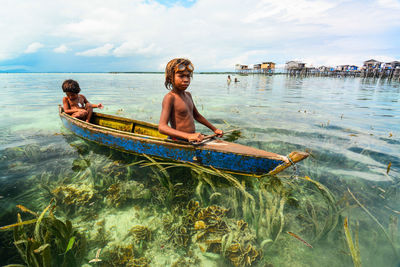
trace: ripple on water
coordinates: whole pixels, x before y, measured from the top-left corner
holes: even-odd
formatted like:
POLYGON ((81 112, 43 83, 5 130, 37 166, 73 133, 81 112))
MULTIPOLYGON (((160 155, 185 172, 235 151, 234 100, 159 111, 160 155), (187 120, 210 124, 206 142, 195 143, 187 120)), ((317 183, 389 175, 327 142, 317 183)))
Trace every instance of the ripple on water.
MULTIPOLYGON (((200 112, 219 129, 242 128, 241 133, 234 137, 236 142, 284 155, 294 150, 309 151, 311 156, 298 164, 301 176, 307 175, 318 181, 335 193, 335 201, 349 202, 347 187, 351 187, 353 192, 367 207, 386 228, 389 223, 390 211, 378 208, 381 203, 397 210, 399 205, 398 183, 386 182, 399 177, 399 127, 396 121, 398 110, 399 83, 379 83, 372 80, 320 78, 293 79, 279 75, 268 77, 258 75, 240 76, 241 83, 226 88, 226 75, 195 75, 190 91, 200 112), (386 190, 385 185, 390 185, 395 193, 390 196, 390 206, 379 194, 386 190), (390 172, 386 173, 389 160, 392 164, 390 172), (371 185, 376 186, 371 194, 371 185)), ((146 169, 132 166, 119 168, 128 162, 119 164, 120 157, 111 156, 113 152, 105 148, 103 152, 94 145, 84 149, 75 143, 76 139, 53 134, 60 132, 61 125, 57 112, 57 104, 61 102, 62 94, 60 87, 63 80, 70 78, 80 81, 83 94, 92 102, 104 102, 103 113, 114 114, 121 109, 129 117, 157 120, 161 110, 161 101, 167 91, 163 87, 163 74, 69 74, 19 74, 2 76, 0 80, 2 118, 0 122, 0 196, 0 219, 14 224, 16 218, 16 204, 26 204, 35 211, 40 211, 49 201, 45 187, 47 182, 57 185, 75 180, 76 186, 86 183, 106 194, 110 189, 108 183, 125 179, 139 179, 155 193, 152 200, 126 207, 128 219, 135 210, 142 210, 140 219, 153 221, 152 228, 163 232, 163 226, 154 223, 153 218, 161 218, 168 213, 169 206, 163 197, 170 196, 157 179, 163 177, 158 169, 146 169), (71 168, 76 160, 88 160, 91 165, 75 171, 71 168), (24 153, 18 157, 11 158, 13 148, 24 153), (151 211, 159 204, 159 213, 151 211), (24 109, 20 108, 20 102, 27 103, 24 109), (41 152, 40 157, 34 153, 39 148, 41 152), (41 101, 32 103, 33 98, 41 101)), ((292 265, 303 266, 314 260, 322 249, 331 257, 322 257, 323 265, 343 266, 352 264, 350 256, 338 255, 338 251, 348 251, 345 243, 336 241, 344 239, 339 220, 337 231, 331 236, 306 253, 297 247, 297 241, 282 234, 271 247, 276 255, 267 255, 261 265, 285 266, 273 262, 285 257, 293 259, 292 265)), ((168 169, 177 171, 170 177, 176 195, 192 192, 187 199, 202 199, 205 203, 221 203, 232 210, 233 216, 246 221, 251 228, 257 220, 250 208, 245 213, 243 195, 224 184, 208 192, 208 178, 201 182, 174 169, 168 169)), ((380 230, 352 201, 340 216, 352 216, 352 225, 354 231, 356 221, 360 221, 360 243, 364 266, 392 266, 390 249, 382 234, 370 235, 380 230), (383 257, 367 257, 376 253, 383 257)), ((313 224, 313 213, 318 211, 322 203, 309 195, 315 191, 297 187, 303 180, 290 183, 296 185, 292 193, 298 200, 305 199, 305 207, 310 214, 298 214, 302 207, 286 205, 282 211, 285 217, 285 231, 291 227, 307 241, 312 228, 324 227, 325 221, 321 220, 313 224), (304 215, 310 219, 310 224, 300 217, 304 215)), ((123 208, 98 208, 105 203, 100 201, 87 209, 92 215, 89 221, 77 223, 78 228, 87 223, 89 229, 103 220, 107 226, 105 232, 113 231, 112 226, 119 221, 103 215, 123 213, 123 208)), ((249 190, 255 190, 264 181, 257 181, 253 189, 247 181, 243 181, 249 190)), ((256 206, 261 206, 259 195, 255 194, 256 206)), ((273 196, 272 191, 266 194, 265 202, 273 196)), ((121 158, 132 160, 133 156, 124 154, 121 158)), ((127 219, 123 231, 133 222, 127 219)), ((119 240, 108 240, 109 244, 119 244, 119 240)), ((259 240, 267 240, 271 237, 261 235, 259 240)), ((75 214, 71 219, 75 220, 82 215, 75 214)), ((92 240, 95 246, 105 246, 92 240)), ((264 251, 270 252, 268 242, 264 251)))

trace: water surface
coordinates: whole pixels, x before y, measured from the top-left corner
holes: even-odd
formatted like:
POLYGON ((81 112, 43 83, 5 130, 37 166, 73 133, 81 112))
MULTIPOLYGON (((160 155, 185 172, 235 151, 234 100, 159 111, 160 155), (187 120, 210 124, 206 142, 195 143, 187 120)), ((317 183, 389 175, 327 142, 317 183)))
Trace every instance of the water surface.
MULTIPOLYGON (((394 250, 400 253, 398 232, 400 152, 400 83, 383 80, 365 80, 357 78, 293 78, 282 75, 270 76, 257 75, 237 76, 240 82, 227 84, 225 74, 196 74, 189 89, 199 112, 220 129, 241 128, 237 142, 284 155, 294 150, 308 151, 313 155, 299 165, 297 176, 310 178, 325 185, 334 196, 337 207, 337 226, 323 238, 316 234, 325 222, 322 218, 330 212, 322 203, 325 199, 315 195, 318 190, 308 188, 303 180, 293 180, 299 187, 292 185, 289 177, 297 173, 289 169, 279 176, 291 189, 272 196, 285 200, 283 229, 273 243, 262 241, 271 238, 271 232, 261 230, 251 242, 265 256, 253 262, 254 266, 318 266, 330 264, 334 266, 353 266, 343 232, 343 219, 348 216, 353 234, 358 221, 362 266, 396 266, 400 259, 395 256, 394 250), (376 217, 390 237, 390 242, 385 237, 382 229, 352 198, 349 190, 376 217), (311 242, 315 239, 312 250, 286 232, 295 232, 311 242), (298 203, 310 203, 304 210, 312 220, 303 219, 298 203)), ((78 80, 83 93, 91 103, 102 103, 105 107, 101 112, 158 123, 163 96, 168 92, 163 86, 164 74, 47 74, 0 74, 0 106, 2 113, 0 121, 0 226, 16 222, 17 204, 21 204, 39 213, 49 202, 61 185, 82 188, 88 186, 97 192, 110 193, 114 185, 100 189, 99 181, 108 179, 105 174, 113 173, 113 177, 124 177, 125 182, 150 191, 153 195, 134 198, 117 205, 118 201, 102 196, 93 197, 84 210, 60 202, 59 218, 72 220, 75 226, 88 236, 88 251, 82 263, 87 263, 99 248, 103 248, 105 260, 111 262, 112 251, 126 243, 126 235, 134 225, 145 225, 153 232, 153 239, 148 241, 147 250, 138 252, 134 247, 136 254, 149 260, 151 267, 183 263, 204 266, 209 264, 230 266, 232 262, 217 253, 203 252, 204 247, 194 241, 181 248, 163 235, 161 220, 174 215, 169 206, 154 196, 159 180, 152 171, 136 167, 121 175, 104 167, 114 168, 116 164, 126 164, 145 159, 114 152, 102 147, 81 141, 63 129, 58 114, 58 106, 62 101, 61 83, 66 79, 78 80), (104 225, 103 242, 89 228, 95 223, 104 225), (86 180, 94 175, 97 180, 90 185, 86 180), (84 212, 89 213, 87 219, 81 219, 84 212), (87 160, 88 166, 82 166, 82 159, 87 160), (135 209, 136 215, 129 210, 135 209)), ((219 200, 205 188, 201 196, 195 189, 200 191, 196 175, 184 169, 175 171, 171 179, 178 184, 188 180, 188 192, 177 207, 185 211, 190 200, 198 201, 203 208, 214 204, 231 210, 226 216, 232 220, 245 220, 249 225, 249 234, 263 229, 268 223, 255 218, 260 215, 256 211, 248 212, 233 200, 234 188, 218 185, 217 191, 231 200, 219 200), (214 199, 203 199, 206 194, 214 199)), ((14 251, 10 232, 4 232, 0 237, 2 241, 0 246, 1 264, 22 263, 14 251)), ((257 197, 263 186, 244 179, 250 193, 257 197)), ((271 204, 266 198, 255 199, 256 210, 261 208, 260 201, 271 204)), ((209 130, 198 124, 197 128, 208 135, 209 130)), ((264 188, 269 196, 272 189, 267 184, 264 188)))

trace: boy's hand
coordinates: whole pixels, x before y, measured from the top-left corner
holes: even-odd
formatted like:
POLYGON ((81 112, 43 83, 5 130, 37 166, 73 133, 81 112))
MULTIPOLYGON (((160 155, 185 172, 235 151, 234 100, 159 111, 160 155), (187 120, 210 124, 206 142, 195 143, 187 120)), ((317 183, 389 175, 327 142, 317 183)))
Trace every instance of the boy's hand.
POLYGON ((224 133, 223 132, 222 130, 218 129, 217 129, 213 132, 218 135, 216 136, 218 137, 222 137, 224 133))
POLYGON ((100 103, 96 106, 100 109, 104 108, 103 107, 102 103, 100 103))
POLYGON ((204 138, 204 136, 200 133, 192 133, 194 134, 189 134, 187 138, 189 142, 201 142, 204 138))

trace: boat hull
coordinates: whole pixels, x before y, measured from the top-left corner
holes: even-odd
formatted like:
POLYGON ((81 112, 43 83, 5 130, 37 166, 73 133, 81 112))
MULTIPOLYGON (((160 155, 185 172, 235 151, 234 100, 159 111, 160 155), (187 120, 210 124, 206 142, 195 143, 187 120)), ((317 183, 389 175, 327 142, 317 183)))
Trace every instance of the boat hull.
POLYGON ((188 162, 216 168, 236 173, 260 175, 263 174, 271 173, 278 168, 286 165, 283 161, 279 159, 279 155, 241 145, 219 140, 212 140, 200 145, 194 145, 187 142, 175 141, 165 138, 148 136, 125 132, 104 127, 76 119, 60 111, 60 115, 63 125, 73 133, 87 140, 115 149, 130 153, 139 154, 145 154, 154 157, 162 158, 182 162, 188 162))

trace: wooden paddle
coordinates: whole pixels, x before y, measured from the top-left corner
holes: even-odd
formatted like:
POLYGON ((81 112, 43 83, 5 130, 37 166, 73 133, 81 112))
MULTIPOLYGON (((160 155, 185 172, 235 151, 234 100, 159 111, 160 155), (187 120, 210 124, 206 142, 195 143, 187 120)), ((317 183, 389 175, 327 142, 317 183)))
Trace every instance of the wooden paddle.
MULTIPOLYGON (((199 145, 204 143, 218 136, 218 134, 213 133, 215 134, 208 135, 204 137, 202 141, 198 142, 189 142, 194 145, 199 145)), ((230 132, 239 131, 240 129, 239 127, 239 129, 235 129, 229 130, 225 132, 223 132, 223 134, 230 133, 230 132)))

